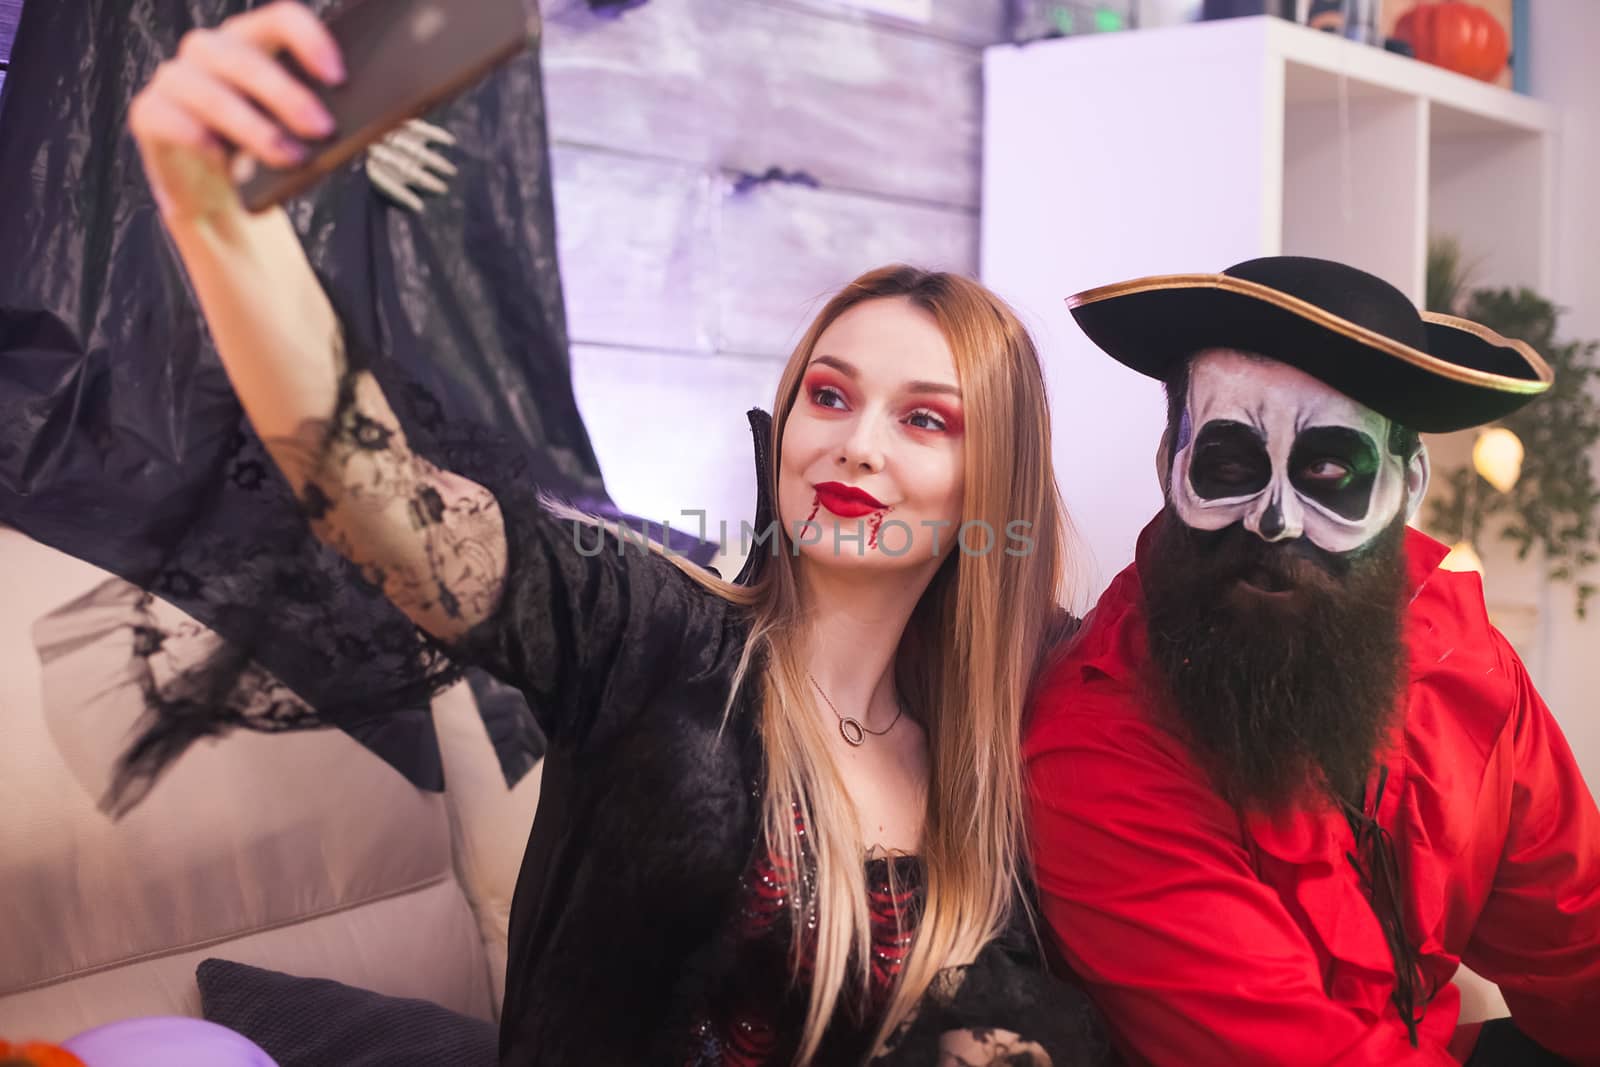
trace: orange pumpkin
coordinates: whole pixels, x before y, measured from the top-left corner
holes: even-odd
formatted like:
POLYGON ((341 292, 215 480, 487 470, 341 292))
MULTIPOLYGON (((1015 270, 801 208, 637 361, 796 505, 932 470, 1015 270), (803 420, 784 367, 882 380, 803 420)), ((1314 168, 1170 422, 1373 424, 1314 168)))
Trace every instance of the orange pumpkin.
POLYGON ((85 1067, 82 1061, 70 1051, 40 1042, 29 1042, 16 1044, 0 1039, 0 1067, 85 1067))
POLYGON ((1445 0, 1438 3, 1420 3, 1399 19, 1395 27, 1394 36, 1410 44, 1418 59, 1481 80, 1491 81, 1498 77, 1509 59, 1510 43, 1505 28, 1496 17, 1484 9, 1459 0, 1445 0))

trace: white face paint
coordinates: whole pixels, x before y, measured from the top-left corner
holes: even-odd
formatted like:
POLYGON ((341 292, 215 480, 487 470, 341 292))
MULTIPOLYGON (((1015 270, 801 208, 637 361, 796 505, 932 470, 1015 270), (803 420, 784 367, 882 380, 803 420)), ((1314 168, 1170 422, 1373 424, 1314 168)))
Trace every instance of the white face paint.
POLYGON ((1287 364, 1226 349, 1204 351, 1192 361, 1184 417, 1175 443, 1170 495, 1181 520, 1194 529, 1214 532, 1238 523, 1270 543, 1305 537, 1327 552, 1344 553, 1363 547, 1387 528, 1408 504, 1414 510, 1427 474, 1425 460, 1416 460, 1415 490, 1408 503, 1406 461, 1389 449, 1390 420, 1287 364))

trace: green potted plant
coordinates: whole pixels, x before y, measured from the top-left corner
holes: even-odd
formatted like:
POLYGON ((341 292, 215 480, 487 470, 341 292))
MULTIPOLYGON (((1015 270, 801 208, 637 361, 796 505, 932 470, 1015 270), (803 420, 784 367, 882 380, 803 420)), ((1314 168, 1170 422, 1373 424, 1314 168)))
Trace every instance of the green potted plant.
POLYGON ((1522 445, 1520 473, 1504 471, 1515 451, 1505 436, 1480 440, 1473 463, 1436 480, 1430 513, 1431 526, 1449 540, 1475 545, 1489 520, 1495 520, 1498 536, 1515 544, 1520 560, 1540 548, 1550 580, 1573 584, 1577 616, 1586 617, 1589 600, 1600 588, 1585 576, 1586 569, 1600 560, 1600 486, 1593 467, 1594 448, 1600 441, 1600 403, 1594 386, 1600 377, 1600 341, 1561 340, 1556 333, 1561 310, 1529 288, 1472 288, 1456 241, 1436 237, 1429 248, 1426 302, 1429 310, 1461 315, 1509 337, 1526 341, 1551 365, 1556 378, 1550 392, 1485 432, 1509 431, 1522 445), (1498 488, 1488 482, 1491 475, 1502 483, 1498 488))

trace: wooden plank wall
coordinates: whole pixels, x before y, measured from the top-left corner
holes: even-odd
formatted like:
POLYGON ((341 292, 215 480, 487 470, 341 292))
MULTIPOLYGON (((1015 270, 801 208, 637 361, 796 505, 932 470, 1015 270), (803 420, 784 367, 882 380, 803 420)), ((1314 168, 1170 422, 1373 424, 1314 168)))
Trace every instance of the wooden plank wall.
POLYGON ((21 9, 22 0, 0 0, 0 88, 3 88, 21 9))
MULTIPOLYGON (((825 296, 862 271, 894 260, 975 273, 980 161, 980 50, 1003 37, 1005 0, 935 0, 926 25, 863 12, 846 0, 654 0, 616 17, 597 17, 582 0, 544 0, 543 59, 555 180, 558 235, 579 397, 612 493, 622 507, 663 519, 693 507, 735 523, 752 513, 753 479, 744 411, 769 404, 781 361, 825 296), (740 183, 771 168, 805 176, 813 185, 740 183)), ((7 51, 22 0, 0 0, 0 50, 7 51)))
POLYGON ((7 64, 10 56, 22 5, 22 0, 0 0, 0 65, 7 64))
POLYGON ((578 396, 612 494, 621 506, 659 520, 693 507, 730 522, 730 541, 753 509, 754 477, 744 411, 770 405, 780 365, 806 323, 828 294, 865 269, 896 261, 975 273, 981 132, 980 51, 1003 36, 1005 0, 933 0, 931 22, 917 25, 859 11, 844 0, 653 0, 616 18, 598 18, 575 0, 546 0, 543 62, 553 148, 558 234, 578 396), (740 177, 774 168, 809 175, 818 187, 773 182, 738 191, 740 177))

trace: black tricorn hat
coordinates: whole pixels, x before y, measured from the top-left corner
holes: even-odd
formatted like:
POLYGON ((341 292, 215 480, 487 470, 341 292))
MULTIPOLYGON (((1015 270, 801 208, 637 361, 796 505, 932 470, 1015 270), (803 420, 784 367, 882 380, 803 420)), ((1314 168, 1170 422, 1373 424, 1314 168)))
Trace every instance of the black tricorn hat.
POLYGON ((1164 381, 1177 363, 1207 348, 1228 348, 1261 354, 1298 368, 1392 420, 1420 432, 1449 432, 1487 423, 1511 413, 1551 387, 1553 375, 1548 365, 1524 342, 1507 339, 1481 325, 1454 316, 1420 312, 1402 292, 1380 278, 1344 264, 1315 258, 1283 256, 1249 260, 1219 273, 1150 276, 1087 290, 1066 300, 1079 326, 1094 343, 1125 366, 1164 381))

